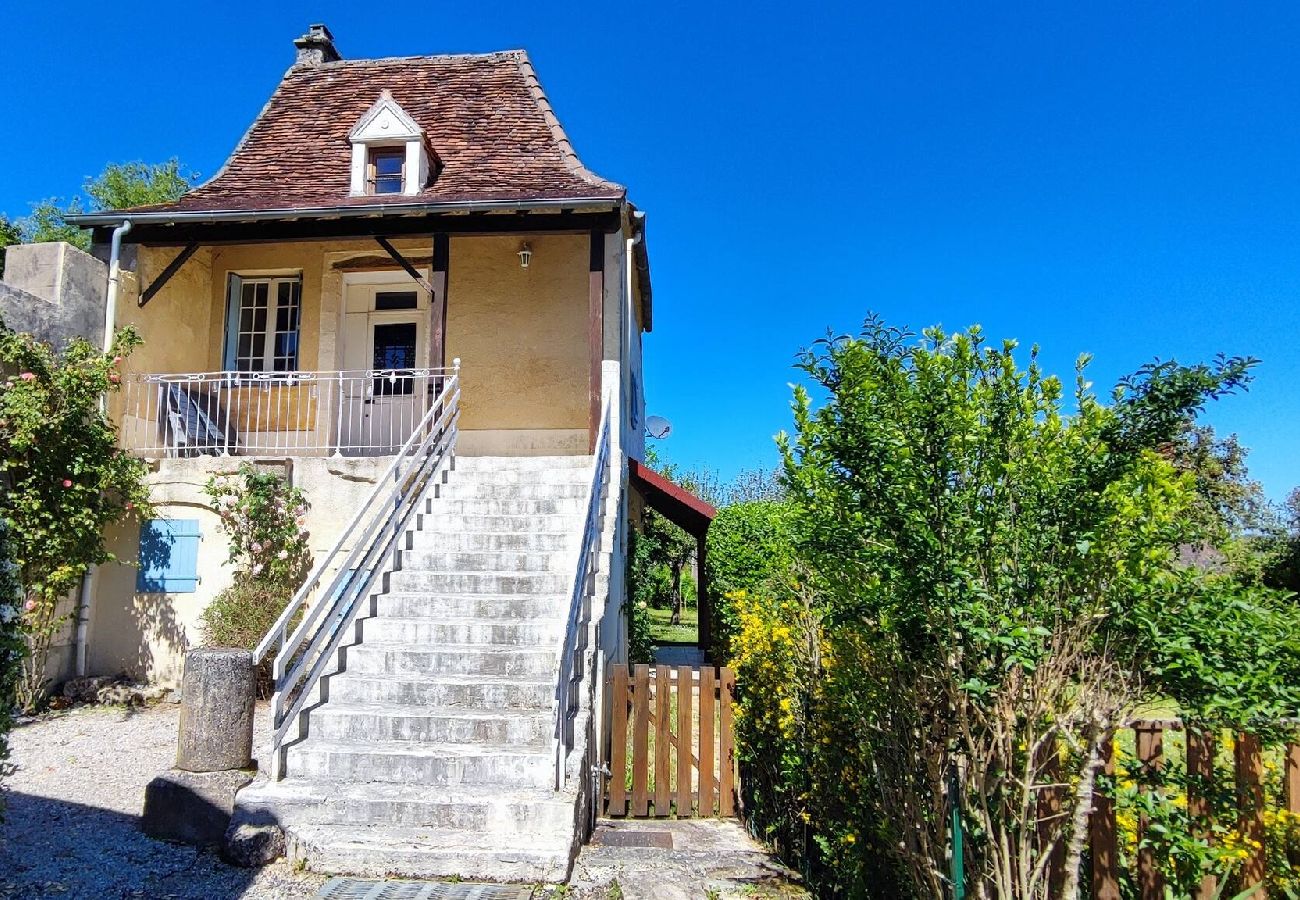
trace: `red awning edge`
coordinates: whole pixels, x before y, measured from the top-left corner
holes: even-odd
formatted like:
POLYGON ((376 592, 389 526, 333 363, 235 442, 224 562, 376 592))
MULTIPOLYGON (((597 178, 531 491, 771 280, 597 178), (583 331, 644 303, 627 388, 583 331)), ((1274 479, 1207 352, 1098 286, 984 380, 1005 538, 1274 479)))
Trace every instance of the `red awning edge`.
POLYGON ((703 537, 717 512, 716 508, 634 459, 629 459, 629 473, 632 484, 641 494, 649 506, 689 533, 698 538, 703 537))

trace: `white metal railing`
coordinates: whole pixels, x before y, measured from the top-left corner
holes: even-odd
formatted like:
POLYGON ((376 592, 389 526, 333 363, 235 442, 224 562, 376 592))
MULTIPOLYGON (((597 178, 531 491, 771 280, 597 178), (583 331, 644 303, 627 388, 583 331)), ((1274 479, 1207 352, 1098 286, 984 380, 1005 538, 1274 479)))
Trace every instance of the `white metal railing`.
POLYGON ((412 368, 301 372, 219 372, 131 375, 125 379, 120 399, 120 432, 124 448, 138 455, 160 457, 188 457, 206 455, 390 455, 398 451, 442 393, 452 370, 440 368, 412 368))
POLYGON ((271 778, 280 779, 283 768, 283 739, 325 670, 330 665, 345 634, 377 582, 391 567, 401 549, 401 539, 426 490, 453 460, 458 429, 460 385, 457 359, 429 408, 401 446, 390 466, 338 537, 330 551, 320 561, 254 651, 254 663, 259 663, 275 648, 273 670, 271 778))
POLYGON ((611 463, 610 407, 607 401, 603 408, 589 483, 590 488, 579 553, 572 586, 564 640, 561 651, 557 684, 555 736, 556 750, 556 786, 562 787, 565 780, 565 757, 575 744, 575 721, 579 711, 584 678, 587 634, 602 542, 604 506, 608 494, 611 463))

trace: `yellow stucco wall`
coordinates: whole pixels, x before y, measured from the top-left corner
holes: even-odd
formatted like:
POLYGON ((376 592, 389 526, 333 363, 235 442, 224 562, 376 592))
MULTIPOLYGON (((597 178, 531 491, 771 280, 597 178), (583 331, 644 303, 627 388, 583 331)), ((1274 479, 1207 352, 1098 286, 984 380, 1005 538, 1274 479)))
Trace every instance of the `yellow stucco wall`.
POLYGON ((584 235, 531 236, 528 241, 533 252, 529 269, 522 269, 516 254, 521 240, 516 236, 452 238, 449 276, 447 359, 462 359, 462 429, 586 429, 589 396, 588 285, 588 237, 584 235))
MULTIPOLYGON (((518 264, 519 235, 451 238, 446 360, 462 359, 462 428, 467 430, 586 429, 589 397, 587 235, 528 235, 533 254, 528 270, 518 264)), ((335 265, 350 258, 383 256, 379 248, 363 240, 207 247, 200 250, 143 310, 136 306, 139 284, 149 284, 176 254, 176 248, 139 248, 138 277, 125 277, 118 322, 134 325, 146 342, 125 365, 129 373, 166 373, 221 370, 228 275, 302 275, 301 370, 329 370, 343 367, 339 333, 344 274, 335 265)), ((428 240, 394 240, 394 245, 409 257, 429 257, 428 240)))

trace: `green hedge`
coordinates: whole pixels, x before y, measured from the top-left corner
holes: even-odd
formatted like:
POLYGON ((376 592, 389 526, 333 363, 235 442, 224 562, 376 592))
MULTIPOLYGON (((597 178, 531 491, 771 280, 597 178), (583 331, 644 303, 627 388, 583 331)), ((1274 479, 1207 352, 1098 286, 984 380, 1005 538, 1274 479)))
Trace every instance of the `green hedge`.
POLYGON ((741 591, 753 592, 765 589, 791 576, 793 560, 791 541, 794 518, 789 504, 782 501, 755 501, 731 505, 720 510, 709 529, 707 544, 708 551, 706 567, 712 604, 712 649, 716 660, 729 660, 732 656, 731 640, 737 629, 736 609, 728 595, 741 591))

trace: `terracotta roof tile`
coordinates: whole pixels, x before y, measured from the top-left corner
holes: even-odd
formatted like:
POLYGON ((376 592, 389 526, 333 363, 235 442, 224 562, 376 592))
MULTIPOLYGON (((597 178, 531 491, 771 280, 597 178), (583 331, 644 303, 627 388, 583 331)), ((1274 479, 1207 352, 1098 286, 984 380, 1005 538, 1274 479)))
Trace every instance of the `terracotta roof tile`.
POLYGON ((174 203, 140 208, 157 211, 265 210, 383 204, 396 207, 433 202, 621 199, 625 188, 596 176, 582 165, 554 115, 524 50, 488 54, 355 60, 292 67, 220 173, 174 203), (351 147, 347 134, 386 88, 421 128, 442 169, 421 194, 349 197, 351 147))

